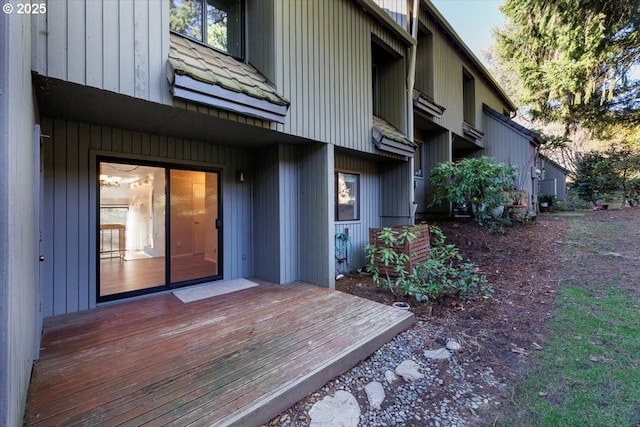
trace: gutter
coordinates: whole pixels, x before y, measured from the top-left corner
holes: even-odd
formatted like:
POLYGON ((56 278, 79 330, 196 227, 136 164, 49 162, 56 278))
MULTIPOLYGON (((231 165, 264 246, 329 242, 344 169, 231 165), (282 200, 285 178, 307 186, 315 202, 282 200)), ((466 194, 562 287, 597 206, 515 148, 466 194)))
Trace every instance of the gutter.
MULTIPOLYGON (((407 139, 414 144, 414 117, 413 94, 415 82, 415 75, 417 48, 417 44, 414 44, 409 47, 409 62, 407 80, 407 92, 406 96, 407 104, 407 139)), ((415 158, 410 157, 410 177, 411 183, 409 193, 409 210, 411 218, 411 223, 415 223, 414 203, 415 201, 415 180, 413 176, 415 158)), ((419 6, 419 0, 413 0, 412 14, 411 19, 411 37, 417 41, 419 6)))

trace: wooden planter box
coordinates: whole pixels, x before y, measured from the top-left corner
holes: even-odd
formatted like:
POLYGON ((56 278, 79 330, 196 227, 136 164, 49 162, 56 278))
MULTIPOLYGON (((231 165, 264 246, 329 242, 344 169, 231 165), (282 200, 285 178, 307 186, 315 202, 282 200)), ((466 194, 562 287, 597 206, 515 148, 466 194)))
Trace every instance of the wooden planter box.
MULTIPOLYGON (((398 233, 405 227, 409 228, 414 231, 420 234, 412 243, 406 242, 402 245, 397 245, 392 248, 397 252, 407 254, 408 260, 404 267, 410 274, 417 263, 425 261, 429 258, 430 240, 428 225, 427 224, 412 226, 399 226, 391 227, 394 232, 398 233)), ((378 235, 382 228, 369 228, 370 244, 378 248, 384 246, 378 237, 378 235)), ((391 276, 395 275, 394 266, 390 265, 387 268, 382 261, 376 258, 375 263, 381 274, 387 273, 391 276)))

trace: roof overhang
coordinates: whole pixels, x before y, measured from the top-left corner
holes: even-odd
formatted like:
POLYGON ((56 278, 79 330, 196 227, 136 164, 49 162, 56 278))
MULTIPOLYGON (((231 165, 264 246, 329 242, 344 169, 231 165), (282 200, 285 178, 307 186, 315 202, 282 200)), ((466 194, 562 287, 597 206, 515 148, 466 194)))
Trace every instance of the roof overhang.
POLYGON ((463 122, 462 130, 464 135, 469 137, 473 139, 476 144, 481 147, 484 147, 482 143, 483 138, 485 134, 467 122, 463 122))
POLYGON ((501 122, 515 131, 519 133, 529 140, 533 145, 539 146, 545 143, 544 138, 540 134, 529 129, 521 125, 503 114, 502 114, 483 103, 483 111, 489 116, 496 120, 501 122))
POLYGON ((446 108, 434 102, 434 100, 418 91, 414 89, 413 94, 413 104, 415 108, 421 111, 426 114, 437 118, 441 118, 446 108))
POLYGON ((167 64, 167 77, 173 97, 240 114, 278 123, 284 123, 290 102, 278 93, 273 85, 254 67, 209 47, 197 43, 173 31, 170 35, 170 46, 167 64))
POLYGON ((286 105, 278 105, 265 100, 258 99, 239 92, 232 91, 216 85, 202 82, 185 75, 175 74, 171 87, 171 91, 174 97, 245 115, 279 123, 284 123, 288 108, 286 105))
POLYGON ((410 33, 403 28, 373 0, 355 0, 363 9, 369 13, 386 28, 387 28, 407 46, 417 45, 417 40, 412 37, 410 33))
POLYGON ((373 117, 372 138, 373 142, 378 149, 407 157, 413 157, 417 145, 408 140, 402 133, 387 122, 376 116, 373 117))

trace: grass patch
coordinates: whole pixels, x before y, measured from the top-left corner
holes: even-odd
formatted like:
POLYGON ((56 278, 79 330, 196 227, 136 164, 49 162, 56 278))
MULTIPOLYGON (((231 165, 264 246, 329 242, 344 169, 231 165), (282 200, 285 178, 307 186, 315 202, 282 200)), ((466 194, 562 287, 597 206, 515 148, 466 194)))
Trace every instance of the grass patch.
POLYGON ((560 290, 554 319, 550 323, 550 339, 545 349, 534 356, 534 370, 524 382, 514 390, 514 400, 518 411, 517 420, 508 421, 504 425, 555 426, 633 426, 640 422, 640 327, 640 312, 637 300, 625 291, 613 286, 599 286, 597 291, 570 286, 565 286, 560 290))

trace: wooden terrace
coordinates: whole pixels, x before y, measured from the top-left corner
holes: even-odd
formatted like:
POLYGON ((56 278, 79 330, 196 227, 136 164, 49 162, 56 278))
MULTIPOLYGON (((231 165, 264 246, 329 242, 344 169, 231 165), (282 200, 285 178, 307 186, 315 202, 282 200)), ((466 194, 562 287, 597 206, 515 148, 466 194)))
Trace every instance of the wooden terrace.
POLYGON ((94 310, 45 319, 41 357, 34 367, 25 416, 25 425, 99 425, 103 426, 174 425, 227 425, 256 426, 266 422, 337 375, 349 369, 413 323, 413 314, 339 292, 301 283, 280 286, 264 283, 258 287, 184 304, 171 293, 102 307, 94 310))

